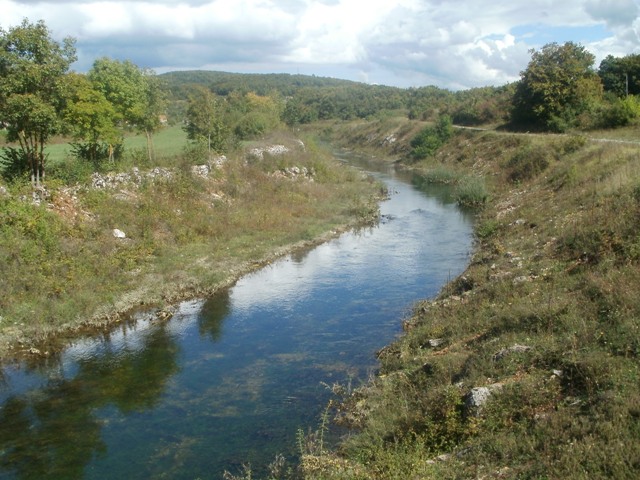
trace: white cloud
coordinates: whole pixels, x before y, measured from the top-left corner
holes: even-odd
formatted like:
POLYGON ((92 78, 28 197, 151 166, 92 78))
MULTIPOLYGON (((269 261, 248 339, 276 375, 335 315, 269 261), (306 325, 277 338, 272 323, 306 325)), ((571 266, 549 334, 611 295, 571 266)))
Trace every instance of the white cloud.
POLYGON ((632 0, 591 0, 586 2, 584 7, 586 12, 598 21, 603 20, 610 26, 614 27, 619 26, 630 26, 638 16, 639 11, 639 7, 636 1, 632 0))
POLYGON ((87 69, 99 55, 130 59, 142 66, 166 70, 214 66, 218 69, 240 71, 311 73, 404 86, 415 86, 430 83, 451 89, 503 83, 517 79, 530 57, 528 50, 552 41, 580 41, 601 60, 606 54, 621 55, 637 53, 640 43, 640 0, 532 0, 521 2, 462 0, 451 2, 440 0, 271 0, 95 1, 0 1, 0 26, 5 29, 28 17, 32 22, 43 18, 57 39, 69 35, 78 39, 79 70, 87 69))

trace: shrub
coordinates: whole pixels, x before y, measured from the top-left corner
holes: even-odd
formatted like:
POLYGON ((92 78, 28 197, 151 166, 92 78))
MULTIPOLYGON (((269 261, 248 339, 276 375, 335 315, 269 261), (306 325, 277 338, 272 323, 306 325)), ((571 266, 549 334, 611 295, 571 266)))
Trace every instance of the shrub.
POLYGON ((71 143, 70 146, 72 155, 78 159, 90 162, 95 166, 98 167, 101 163, 110 159, 110 153, 112 154, 114 160, 119 160, 122 156, 124 152, 124 143, 111 144, 104 142, 85 142, 83 143, 71 143))
POLYGON ((626 126, 632 123, 640 117, 640 100, 635 96, 630 96, 625 98, 616 98, 611 104, 604 108, 600 116, 600 127, 605 128, 613 128, 626 126))
POLYGON ((431 156, 452 136, 453 132, 452 122, 450 116, 442 115, 438 120, 435 126, 428 126, 423 129, 411 140, 410 144, 412 148, 411 155, 415 160, 423 159, 431 156))
POLYGON ((587 140, 585 136, 579 135, 571 135, 566 138, 558 141, 554 144, 554 148, 558 155, 565 155, 577 152, 578 151, 585 146, 587 140))
POLYGON ((63 182, 68 185, 85 182, 91 175, 94 171, 93 165, 86 161, 75 158, 69 158, 65 161, 56 163, 51 165, 48 170, 50 176, 63 182))
POLYGON ((0 155, 0 173, 5 179, 10 180, 21 178, 27 178, 29 170, 29 164, 24 152, 20 149, 11 147, 5 147, 0 155))
POLYGON ((507 163, 509 171, 509 179, 514 182, 518 182, 530 179, 536 176, 545 170, 549 165, 548 154, 543 148, 527 145, 516 152, 507 163))

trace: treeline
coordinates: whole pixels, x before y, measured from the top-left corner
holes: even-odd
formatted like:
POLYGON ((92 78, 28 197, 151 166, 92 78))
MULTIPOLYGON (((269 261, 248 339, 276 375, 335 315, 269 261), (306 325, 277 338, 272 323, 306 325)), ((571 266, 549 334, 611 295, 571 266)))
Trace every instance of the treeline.
MULTIPOLYGON (((284 125, 293 126, 334 119, 344 120, 365 119, 387 114, 406 115, 411 119, 439 122, 467 125, 491 125, 519 129, 562 132, 571 129, 614 128, 631 124, 640 117, 640 55, 634 54, 619 58, 608 55, 595 70, 593 55, 580 45, 569 42, 562 45, 551 43, 534 52, 519 81, 501 87, 486 87, 454 92, 433 86, 406 89, 312 76, 280 74, 238 74, 202 71, 175 72, 157 75, 130 62, 100 58, 86 74, 70 73, 69 68, 76 59, 75 39, 66 37, 61 44, 53 40, 44 22, 31 23, 26 19, 19 26, 0 31, 0 124, 10 145, 1 151, 0 169, 5 176, 18 176, 29 171, 33 184, 39 184, 44 175, 45 146, 55 134, 72 138, 74 156, 97 164, 122 154, 123 136, 128 130, 146 134, 148 160, 153 161, 153 134, 166 123, 181 125, 199 150, 222 152, 235 148, 240 141, 255 138, 284 125)), ((442 141, 442 135, 435 131, 424 132, 422 155, 442 141)))
POLYGON ((199 71, 170 73, 161 76, 166 83, 171 94, 175 118, 183 116, 177 105, 184 103, 194 85, 203 85, 222 99, 232 93, 245 94, 251 92, 282 102, 281 120, 289 125, 311 123, 318 120, 367 118, 393 111, 408 115, 410 119, 435 121, 444 114, 456 124, 471 126, 478 125, 500 125, 515 129, 538 130, 561 132, 573 129, 614 128, 631 124, 640 117, 640 55, 634 54, 623 57, 608 56, 595 68, 595 56, 579 44, 568 42, 564 44, 551 43, 532 53, 532 58, 518 81, 500 87, 484 87, 455 92, 433 86, 406 89, 309 76, 280 74, 268 75, 249 75, 199 71))

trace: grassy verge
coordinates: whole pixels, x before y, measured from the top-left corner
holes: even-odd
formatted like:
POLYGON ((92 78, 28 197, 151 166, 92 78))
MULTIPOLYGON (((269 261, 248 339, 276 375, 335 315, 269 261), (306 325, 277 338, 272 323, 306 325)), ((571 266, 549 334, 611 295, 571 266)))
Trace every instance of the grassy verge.
MULTIPOLYGON (((373 380, 354 391, 336 387, 340 393, 335 420, 353 431, 335 451, 308 448, 301 463, 305 478, 340 479, 471 478, 638 478, 640 474, 640 251, 640 147, 632 145, 591 142, 578 137, 532 137, 462 131, 434 157, 414 166, 423 170, 444 169, 483 179, 488 193, 476 227, 477 245, 473 260, 464 275, 447 285, 436 299, 420 302, 404 323, 406 334, 380 353, 380 372, 373 380)), ((371 125, 365 134, 353 136, 382 147, 389 130, 371 136, 371 125)))
MULTIPOLYGON (((83 329, 109 325, 133 308, 163 307, 183 298, 211 292, 234 281, 241 274, 300 244, 314 242, 327 233, 351 224, 371 220, 377 213, 376 195, 380 189, 354 170, 346 168, 309 143, 304 147, 284 133, 264 142, 287 144, 288 152, 246 159, 244 154, 232 155, 220 169, 215 167, 205 176, 193 172, 189 156, 163 156, 165 168, 155 171, 143 165, 134 175, 135 156, 112 168, 130 176, 105 188, 94 188, 86 175, 77 175, 80 183, 70 185, 51 175, 47 185, 51 196, 41 206, 30 202, 31 191, 28 185, 6 185, 0 196, 0 263, 3 267, 0 283, 0 354, 10 355, 37 350, 43 353, 54 346, 51 341, 83 329), (286 167, 296 167, 307 174, 285 174, 286 167), (114 238, 114 228, 125 232, 126 238, 114 238)), ((59 165, 57 172, 66 172, 64 165, 59 165)))

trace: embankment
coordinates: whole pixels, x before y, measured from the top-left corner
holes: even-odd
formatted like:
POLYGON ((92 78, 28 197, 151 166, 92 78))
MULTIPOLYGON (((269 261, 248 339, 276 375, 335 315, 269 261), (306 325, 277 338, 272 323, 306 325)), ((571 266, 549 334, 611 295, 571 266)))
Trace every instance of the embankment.
MULTIPOLYGON (((640 475, 640 272, 640 148, 634 144, 596 142, 582 136, 529 136, 462 130, 432 158, 406 166, 423 171, 426 179, 444 178, 462 188, 459 178, 475 177, 484 184, 489 195, 477 215, 476 248, 467 272, 447 285, 437 298, 421 301, 404 323, 405 335, 380 352, 380 372, 372 381, 356 389, 335 388, 342 394, 334 411, 337 422, 354 430, 334 452, 310 447, 301 462, 307 478, 407 479, 414 478, 636 478, 640 475)), ((400 119, 327 127, 334 140, 384 158, 405 159, 410 148, 407 142, 418 127, 400 119)))
POLYGON ((128 313, 136 309, 156 309, 160 318, 170 314, 173 303, 186 298, 206 295, 232 284, 243 274, 287 252, 318 242, 344 228, 376 218, 380 188, 355 170, 347 168, 313 145, 281 132, 251 150, 205 165, 193 165, 190 158, 177 157, 159 169, 116 165, 114 172, 97 174, 73 186, 51 178, 47 183, 48 194, 43 202, 33 204, 29 185, 5 185, 0 193, 0 259, 3 269, 0 279, 0 353, 1 357, 46 356, 78 335, 96 333, 128 318, 128 313))

